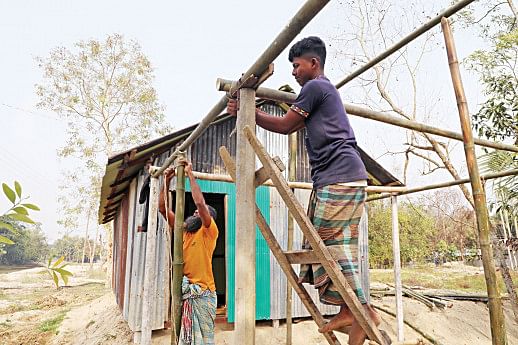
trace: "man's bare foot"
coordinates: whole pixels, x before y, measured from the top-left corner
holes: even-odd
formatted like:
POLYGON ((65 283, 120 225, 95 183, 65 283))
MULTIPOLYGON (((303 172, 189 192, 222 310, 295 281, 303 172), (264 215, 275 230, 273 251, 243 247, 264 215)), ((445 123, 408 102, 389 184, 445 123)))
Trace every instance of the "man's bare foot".
MULTIPOLYGON (((365 332, 360 325, 356 320, 354 320, 351 327, 349 334, 349 340, 348 345, 363 345, 365 340, 367 336, 365 332)), ((378 314, 373 308, 368 305, 364 305, 364 309, 377 327, 381 322, 381 319, 378 314)))
POLYGON ((317 330, 321 333, 324 333, 336 330, 345 327, 349 326, 354 322, 354 318, 350 311, 347 307, 342 306, 340 312, 331 319, 327 324, 317 330))

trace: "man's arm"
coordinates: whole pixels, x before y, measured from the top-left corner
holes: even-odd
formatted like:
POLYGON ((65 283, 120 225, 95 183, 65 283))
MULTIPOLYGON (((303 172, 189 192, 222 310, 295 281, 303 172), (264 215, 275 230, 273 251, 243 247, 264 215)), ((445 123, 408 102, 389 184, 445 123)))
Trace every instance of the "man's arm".
POLYGON ((192 169, 192 163, 189 162, 185 168, 185 172, 189 178, 190 182, 191 189, 191 193, 195 204, 197 208, 200 219, 201 218, 203 224, 207 229, 211 225, 212 219, 208 208, 205 202, 205 200, 200 188, 196 181, 196 179, 193 174, 192 169))
MULTIPOLYGON (((304 128, 305 124, 304 122, 304 118, 296 112, 290 109, 285 115, 281 117, 277 116, 273 116, 269 114, 258 109, 256 109, 256 123, 261 127, 269 131, 270 131, 282 134, 290 134, 304 128)), ((229 114, 236 116, 237 114, 237 100, 233 99, 230 99, 227 104, 227 110, 229 114)))
POLYGON ((161 188, 159 199, 159 211, 168 221, 169 226, 174 229, 175 217, 174 212, 170 209, 166 211, 166 194, 169 191, 170 181, 175 174, 174 168, 169 168, 164 171, 165 189, 161 188))

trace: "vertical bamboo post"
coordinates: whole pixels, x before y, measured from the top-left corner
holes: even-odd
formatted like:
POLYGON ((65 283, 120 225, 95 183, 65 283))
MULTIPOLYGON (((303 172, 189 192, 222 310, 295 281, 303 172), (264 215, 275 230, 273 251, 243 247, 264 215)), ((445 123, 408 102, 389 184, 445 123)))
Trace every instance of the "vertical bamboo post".
POLYGON ((506 242, 505 244, 508 249, 509 253, 509 257, 511 269, 514 270, 518 267, 516 260, 514 257, 513 252, 509 245, 508 246, 507 238, 512 240, 512 234, 510 218, 509 213, 507 209, 504 209, 504 216, 507 232, 508 230, 508 237, 506 238, 506 242))
POLYGON ((172 285, 172 325, 171 344, 174 345, 178 343, 178 338, 180 334, 182 299, 182 293, 181 288, 183 276, 183 231, 185 199, 185 180, 184 165, 178 162, 186 156, 183 151, 177 156, 176 165, 176 185, 175 189, 176 193, 175 210, 175 217, 173 237, 173 259, 172 268, 173 272, 172 285))
MULTIPOLYGON (((297 132, 288 135, 289 156, 288 173, 288 181, 296 181, 296 168, 297 146, 298 146, 297 139, 297 132)), ((287 281, 286 310, 286 345, 292 345, 292 288, 289 282, 287 281)), ((293 249, 294 224, 294 220, 290 212, 288 210, 287 239, 287 250, 289 251, 293 249)))
MULTIPOLYGON (((509 246, 507 244, 508 237, 507 234, 507 225, 508 225, 505 219, 504 212, 501 208, 499 212, 499 213, 502 225, 502 228, 504 236, 504 247, 506 248, 508 256, 510 262, 510 266, 513 271, 514 269, 514 265, 509 246)), ((505 256, 504 259, 505 261, 505 256)))
MULTIPOLYGON (((151 176, 150 179, 150 185, 148 221, 146 236, 146 247, 144 273, 142 316, 140 345, 150 345, 151 343, 152 325, 154 312, 155 300, 154 296, 156 291, 155 282, 156 276, 155 272, 156 260, 156 243, 157 223, 158 201, 158 178, 151 176)), ((149 172, 152 176, 152 171, 149 172)))
POLYGON ((394 270, 395 289, 396 305, 397 334, 398 342, 404 342, 404 321, 403 306, 402 291, 401 272, 400 249, 399 231, 397 195, 391 195, 392 217, 392 240, 393 248, 394 270))
POLYGON ((368 206, 366 203, 364 207, 364 212, 360 221, 360 227, 359 225, 360 232, 358 238, 358 247, 359 269, 360 280, 362 288, 364 292, 365 297, 368 303, 370 303, 370 283, 369 279, 370 275, 369 268, 368 233, 368 206))
POLYGON ((491 327, 492 341, 494 345, 502 345, 507 344, 505 328, 505 323, 499 291, 498 292, 493 253, 490 243, 489 232, 489 217, 486 202, 485 192, 482 185, 475 153, 473 136, 467 103, 460 74, 454 41, 450 26, 447 18, 443 18, 441 22, 448 58, 449 67, 457 102, 464 141, 464 146, 467 164, 472 186, 478 229, 479 240, 481 251, 488 296, 488 303, 491 327))
POLYGON ((256 285, 256 264, 255 260, 256 254, 255 203, 255 189, 254 185, 255 173, 255 155, 243 132, 243 128, 247 125, 255 129, 255 90, 243 87, 240 91, 240 107, 237 118, 236 188, 236 221, 235 298, 236 302, 235 313, 235 321, 234 344, 255 345, 256 285))

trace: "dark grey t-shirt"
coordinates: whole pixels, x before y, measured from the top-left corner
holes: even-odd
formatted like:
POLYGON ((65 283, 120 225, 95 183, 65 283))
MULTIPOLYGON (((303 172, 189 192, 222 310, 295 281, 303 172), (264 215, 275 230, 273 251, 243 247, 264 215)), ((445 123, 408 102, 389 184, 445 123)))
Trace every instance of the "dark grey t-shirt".
POLYGON ((313 184, 315 189, 332 184, 350 182, 367 179, 367 173, 364 165, 356 148, 357 144, 342 102, 337 90, 326 77, 320 76, 315 79, 308 81, 303 87, 291 109, 305 117, 305 123, 307 134, 305 142, 310 161, 313 184))

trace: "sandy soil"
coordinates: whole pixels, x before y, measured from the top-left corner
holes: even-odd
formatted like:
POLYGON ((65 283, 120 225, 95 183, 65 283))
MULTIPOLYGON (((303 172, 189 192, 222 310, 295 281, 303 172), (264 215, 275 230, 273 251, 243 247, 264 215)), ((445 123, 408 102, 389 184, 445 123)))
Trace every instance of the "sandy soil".
MULTIPOLYGON (((430 311, 424 304, 405 297, 404 301, 405 315, 406 319, 437 341, 437 344, 450 345, 490 345, 491 341, 489 325, 489 318, 486 305, 482 303, 455 301, 452 307, 445 310, 438 310, 430 311)), ((54 345, 75 344, 88 345, 109 344, 131 344, 133 338, 130 330, 120 314, 110 293, 89 304, 71 311, 63 323, 59 335, 50 342, 54 345)), ((315 323, 310 320, 298 321, 293 327, 293 345, 304 345, 308 344, 321 345, 327 344, 326 340, 319 334, 315 323)), ((273 328, 271 322, 258 322, 256 330, 256 344, 265 345, 281 344, 285 342, 286 327, 282 322, 280 328, 273 328)), ((217 324, 216 335, 216 344, 221 345, 228 345, 233 344, 233 332, 227 324, 217 324)), ((518 325, 510 322, 512 315, 507 302, 505 306, 507 321, 508 340, 509 344, 518 344, 518 325)), ((396 323, 394 318, 380 311, 383 320, 381 328, 387 331, 394 341, 396 338, 396 323)), ((153 332, 153 345, 170 345, 170 332, 165 330, 153 332)), ((396 300, 392 297, 386 297, 381 300, 377 300, 373 303, 394 312, 396 300)), ((409 342, 424 339, 422 335, 405 325, 405 341, 409 342)), ((339 333, 338 337, 342 344, 347 344, 347 336, 339 333)), ((424 343, 429 344, 429 340, 424 343)))
MULTIPOLYGON (((70 344, 99 345, 132 344, 133 334, 122 317, 110 290, 105 288, 102 280, 89 274, 86 267, 73 266, 74 276, 70 282, 71 287, 55 289, 51 280, 40 273, 42 268, 34 268, 0 275, 0 344, 12 345, 17 344, 40 344, 61 345, 70 344), (41 327, 44 322, 62 314, 63 320, 57 331, 42 331, 41 327)), ((452 307, 444 310, 430 310, 424 304, 405 297, 404 302, 405 318, 440 344, 447 345, 491 345, 488 307, 483 303, 454 301, 452 307)), ((298 320, 293 326, 293 345, 320 344, 328 344, 318 332, 316 325, 310 320, 298 320)), ((278 328, 273 327, 271 322, 258 322, 256 330, 256 344, 265 345, 281 344, 285 342, 286 327, 283 322, 278 328)), ((508 300, 504 304, 507 322, 508 344, 518 344, 518 325, 512 322, 513 317, 508 300)), ((218 345, 233 344, 233 336, 232 325, 217 322, 216 341, 218 345)), ((380 311, 383 320, 381 328, 387 331, 394 341, 396 338, 396 322, 394 317, 380 311)), ((170 344, 170 334, 168 330, 153 332, 153 345, 170 344)), ((381 299, 374 299, 373 304, 392 311, 396 310, 394 297, 385 297, 381 299)), ((408 326, 404 326, 405 342, 414 341, 424 337, 408 326)), ((342 344, 347 344, 347 335, 337 334, 342 344)))

